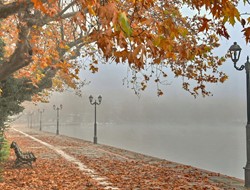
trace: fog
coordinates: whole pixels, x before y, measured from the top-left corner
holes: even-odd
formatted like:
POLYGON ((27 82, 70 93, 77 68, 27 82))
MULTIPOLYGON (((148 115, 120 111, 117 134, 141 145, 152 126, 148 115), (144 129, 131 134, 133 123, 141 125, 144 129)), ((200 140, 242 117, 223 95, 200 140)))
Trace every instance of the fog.
MULTIPOLYGON (((92 74, 86 71, 81 74, 81 77, 92 82, 83 88, 83 93, 82 97, 75 96, 73 92, 54 93, 48 104, 39 103, 36 107, 33 103, 26 103, 26 109, 20 119, 15 122, 24 124, 28 126, 27 116, 30 112, 34 112, 32 119, 32 127, 39 129, 39 118, 38 109, 44 109, 42 124, 43 130, 55 133, 56 129, 56 112, 52 106, 63 104, 63 108, 60 112, 60 133, 89 141, 93 141, 94 106, 90 104, 88 97, 92 95, 96 98, 101 94, 103 98, 100 106, 97 106, 98 138, 98 143, 105 144, 146 154, 185 164, 190 165, 236 177, 243 179, 243 168, 246 162, 246 142, 245 137, 246 115, 246 94, 245 71, 239 72, 234 69, 231 60, 228 60, 221 69, 229 75, 229 79, 223 84, 214 84, 207 87, 214 95, 206 98, 201 97, 195 98, 182 89, 180 79, 170 78, 168 82, 172 85, 163 86, 164 96, 157 98, 157 90, 155 85, 151 84, 146 91, 141 94, 140 98, 134 94, 132 90, 123 85, 122 79, 126 77, 127 71, 126 67, 122 65, 100 65, 98 74, 92 74)), ((245 63, 247 52, 250 48, 243 45, 245 44, 243 37, 237 38, 228 41, 224 40, 222 46, 218 50, 217 54, 221 55, 225 54, 228 48, 237 40, 243 49, 240 63, 245 63)), ((232 36, 236 36, 240 32, 235 29, 231 29, 232 36)))
MULTIPOLYGON (((130 150, 201 168, 222 173, 240 178, 243 178, 243 167, 246 161, 245 144, 246 109, 245 98, 245 73, 234 71, 227 82, 223 84, 215 84, 210 86, 213 96, 204 98, 200 97, 196 99, 181 89, 181 83, 176 79, 170 82, 173 84, 164 87, 165 96, 157 97, 156 92, 156 87, 152 85, 149 89, 142 93, 140 98, 134 94, 133 90, 129 89, 122 85, 122 79, 126 74, 126 70, 125 66, 102 65, 98 74, 87 74, 85 75, 92 83, 84 87, 82 97, 75 96, 73 92, 55 93, 51 98, 50 103, 46 104, 41 103, 36 106, 30 103, 27 103, 25 112, 18 122, 28 125, 27 114, 33 111, 32 123, 32 127, 39 129, 39 118, 38 109, 45 109, 42 120, 42 126, 43 130, 56 133, 56 112, 52 106, 62 104, 63 108, 60 112, 60 134, 63 134, 91 141, 93 140, 94 106, 90 105, 88 97, 92 95, 96 98, 101 94, 103 98, 100 106, 97 106, 98 138, 98 143, 105 144, 130 150)), ((232 65, 229 59, 229 64, 225 64, 230 74, 232 65)))

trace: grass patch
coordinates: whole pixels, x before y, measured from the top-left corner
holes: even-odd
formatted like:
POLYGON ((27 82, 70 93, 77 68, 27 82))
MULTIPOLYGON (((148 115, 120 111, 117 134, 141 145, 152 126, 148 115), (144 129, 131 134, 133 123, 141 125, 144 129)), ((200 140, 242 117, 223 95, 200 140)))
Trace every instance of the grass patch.
POLYGON ((7 141, 4 137, 4 135, 2 132, 0 135, 0 182, 3 181, 2 174, 3 170, 2 166, 3 162, 7 160, 9 156, 10 150, 10 149, 9 145, 7 141))

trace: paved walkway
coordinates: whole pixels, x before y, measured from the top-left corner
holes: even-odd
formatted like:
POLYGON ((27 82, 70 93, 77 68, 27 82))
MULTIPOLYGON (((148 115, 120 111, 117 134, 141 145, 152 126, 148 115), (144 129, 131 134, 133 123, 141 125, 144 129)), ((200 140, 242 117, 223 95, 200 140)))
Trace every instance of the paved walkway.
POLYGON ((137 190, 158 189, 167 189, 171 190, 184 189, 220 189, 229 190, 234 189, 238 190, 244 189, 242 180, 203 170, 148 156, 104 145, 96 145, 91 142, 81 140, 59 135, 18 127, 7 130, 6 136, 9 142, 16 141, 23 151, 32 151, 38 159, 33 165, 33 168, 24 167, 20 168, 12 168, 15 156, 12 150, 11 155, 8 162, 4 165, 4 181, 0 183, 0 189, 6 190, 11 189, 30 190, 34 189, 53 190, 74 190, 93 189, 97 190, 108 189, 133 189, 137 190))

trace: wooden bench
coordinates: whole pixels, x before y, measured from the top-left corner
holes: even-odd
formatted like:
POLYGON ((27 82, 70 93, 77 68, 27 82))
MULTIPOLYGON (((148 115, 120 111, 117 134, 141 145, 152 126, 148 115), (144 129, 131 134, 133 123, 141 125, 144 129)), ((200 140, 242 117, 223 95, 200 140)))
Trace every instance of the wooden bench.
POLYGON ((27 152, 23 153, 20 149, 16 142, 13 141, 11 144, 10 148, 13 148, 15 152, 16 157, 16 161, 15 162, 14 167, 18 167, 25 164, 30 166, 32 169, 32 162, 35 162, 37 158, 36 158, 32 152, 27 152))

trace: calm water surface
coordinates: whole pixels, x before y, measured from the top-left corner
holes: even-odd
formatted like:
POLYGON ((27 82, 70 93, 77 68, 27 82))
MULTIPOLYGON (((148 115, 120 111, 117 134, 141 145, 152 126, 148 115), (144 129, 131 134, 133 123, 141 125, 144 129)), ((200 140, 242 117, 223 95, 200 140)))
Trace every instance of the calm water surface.
MULTIPOLYGON (((187 124, 183 125, 165 124, 157 125, 153 123, 144 124, 140 123, 131 125, 106 123, 98 123, 98 143, 117 147, 157 157, 172 161, 194 166, 200 168, 221 173, 243 179, 244 172, 243 168, 246 162, 245 128, 244 123, 238 123, 216 126, 218 125, 201 125, 187 124)), ((90 141, 93 141, 93 123, 82 123, 70 124, 62 123, 60 127, 60 134, 64 134, 70 136, 90 141)), ((44 130, 52 132, 56 131, 55 125, 47 125, 44 126, 44 130)))

